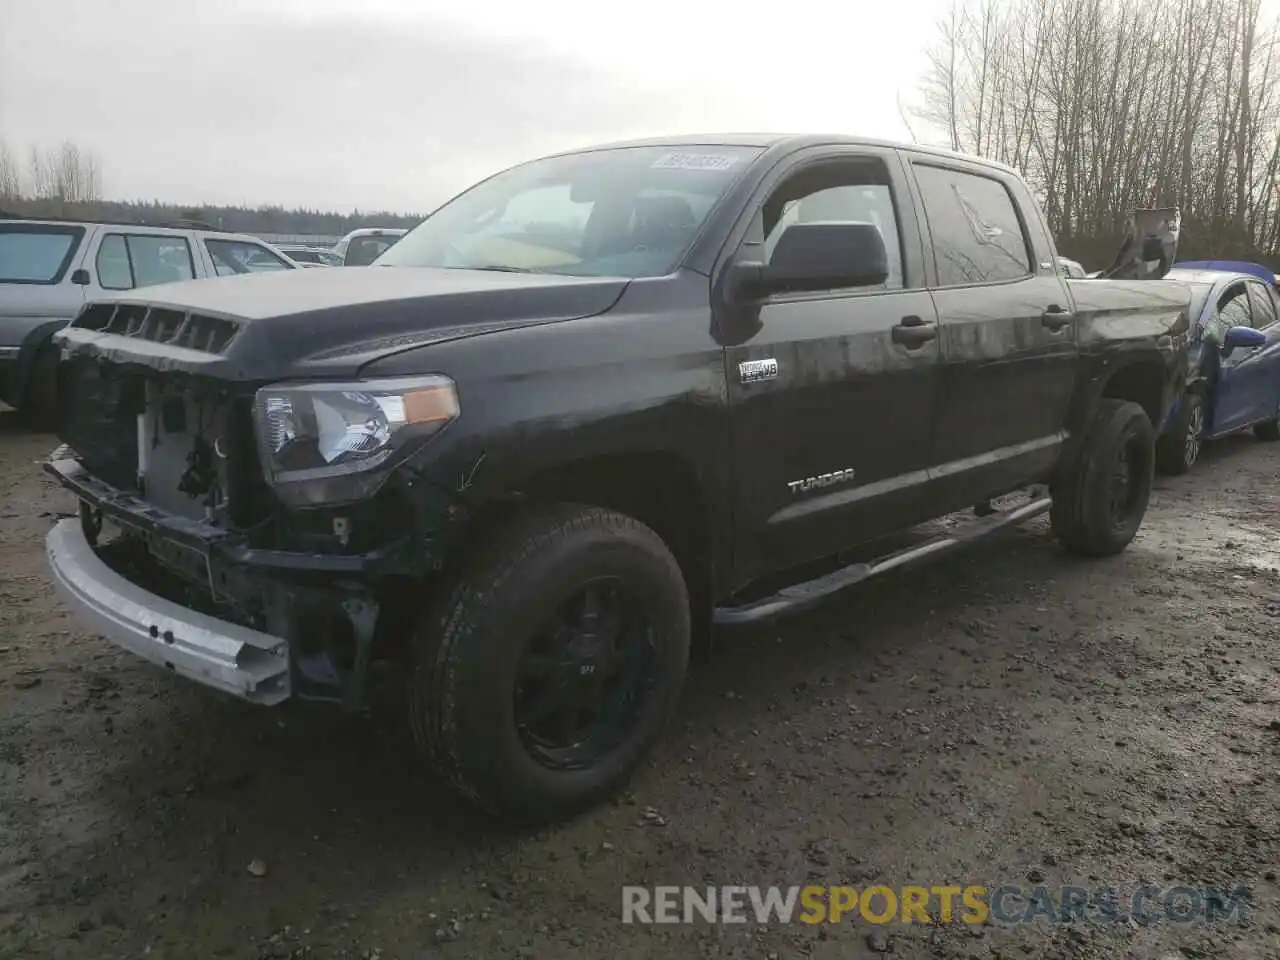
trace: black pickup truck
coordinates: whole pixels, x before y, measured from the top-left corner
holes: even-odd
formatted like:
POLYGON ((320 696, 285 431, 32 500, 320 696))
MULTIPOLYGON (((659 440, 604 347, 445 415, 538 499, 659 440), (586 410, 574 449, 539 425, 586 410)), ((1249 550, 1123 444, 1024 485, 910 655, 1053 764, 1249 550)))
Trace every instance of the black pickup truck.
POLYGON ((1185 377, 1189 290, 1169 280, 1065 279, 1043 219, 1025 184, 1012 169, 949 153, 853 138, 697 137, 623 144, 546 157, 497 174, 450 201, 367 268, 252 276, 168 285, 92 303, 59 335, 60 447, 44 467, 80 500, 80 518, 60 521, 48 536, 49 565, 65 602, 107 639, 175 672, 260 704, 315 697, 362 708, 374 660, 396 663, 421 756, 475 803, 509 817, 552 820, 596 802, 623 782, 674 710, 690 657, 705 650, 713 629, 801 610, 850 585, 1046 512, 1065 549, 1094 557, 1123 551, 1141 524, 1151 487, 1154 437, 1185 377))

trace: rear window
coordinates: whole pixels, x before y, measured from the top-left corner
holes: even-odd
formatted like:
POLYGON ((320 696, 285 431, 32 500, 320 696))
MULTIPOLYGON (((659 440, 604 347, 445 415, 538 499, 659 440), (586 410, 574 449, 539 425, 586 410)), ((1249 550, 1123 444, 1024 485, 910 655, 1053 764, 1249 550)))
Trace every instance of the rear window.
POLYGON ((0 283, 57 284, 62 280, 74 257, 84 234, 84 227, 54 225, 0 224, 0 283))
POLYGON ((386 250, 395 244, 400 238, 394 235, 371 236, 357 237, 350 242, 345 255, 345 264, 349 266, 359 266, 370 265, 386 250))

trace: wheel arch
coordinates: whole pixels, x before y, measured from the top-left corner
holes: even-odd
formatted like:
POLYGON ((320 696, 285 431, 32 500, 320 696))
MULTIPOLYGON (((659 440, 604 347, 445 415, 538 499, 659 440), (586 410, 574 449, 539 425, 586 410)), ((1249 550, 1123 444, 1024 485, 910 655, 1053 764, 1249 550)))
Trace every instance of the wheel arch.
POLYGON ((472 544, 487 541, 489 532, 508 523, 515 510, 567 502, 604 508, 632 517, 652 529, 668 546, 681 569, 689 593, 693 631, 693 653, 701 658, 709 651, 711 614, 715 592, 717 546, 708 485, 693 463, 676 452, 660 450, 592 454, 541 467, 505 481, 501 488, 494 490, 482 501, 468 505, 468 518, 460 539, 461 549, 446 561, 441 573, 447 583, 465 563, 472 544))
POLYGON ((1098 394, 1098 399, 1115 399, 1135 402, 1144 409, 1157 433, 1162 429, 1169 411, 1167 401, 1167 375, 1166 368, 1159 358, 1153 357, 1134 360, 1112 371, 1103 383, 1098 394))
POLYGON ((19 352, 8 386, 9 397, 2 398, 12 406, 21 410, 25 404, 32 375, 38 359, 45 350, 49 348, 52 335, 67 325, 68 321, 63 318, 44 323, 28 332, 20 346, 19 352))

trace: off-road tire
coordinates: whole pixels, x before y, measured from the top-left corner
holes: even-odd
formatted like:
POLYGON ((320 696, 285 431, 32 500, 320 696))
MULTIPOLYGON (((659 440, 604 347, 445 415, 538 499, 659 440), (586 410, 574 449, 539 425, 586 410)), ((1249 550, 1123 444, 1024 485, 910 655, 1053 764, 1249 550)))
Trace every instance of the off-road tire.
POLYGON ((1057 479, 1052 490, 1051 527, 1063 547, 1080 556, 1101 557, 1119 553, 1131 542, 1141 524, 1149 499, 1154 476, 1154 431, 1149 418, 1141 406, 1129 401, 1106 398, 1099 401, 1094 417, 1073 460, 1057 479), (1135 466, 1137 484, 1132 505, 1121 522, 1114 522, 1111 504, 1111 484, 1112 472, 1122 450, 1129 443, 1141 459, 1135 466))
POLYGON ((1280 418, 1275 418, 1255 425, 1253 431, 1256 438, 1261 441, 1268 442, 1274 442, 1280 440, 1280 418))
POLYGON ((1197 390, 1184 394, 1177 415, 1168 432, 1158 437, 1156 441, 1156 469, 1163 474, 1178 475, 1187 473, 1198 460, 1202 447, 1205 404, 1203 394, 1197 390), (1199 435, 1192 444, 1190 435, 1197 424, 1199 435))
POLYGON ((58 354, 52 346, 46 345, 36 355, 27 379, 21 403, 20 413, 30 426, 40 431, 51 431, 57 427, 57 376, 58 354))
POLYGON ((657 533, 630 517, 596 507, 566 504, 527 509, 505 524, 465 562, 450 593, 420 623, 415 636, 408 699, 412 737, 422 758, 469 802, 502 819, 528 824, 562 820, 594 805, 621 787, 647 752, 676 708, 688 663, 690 643, 690 610, 685 580, 675 558, 657 533), (653 628, 653 660, 657 672, 633 727, 624 740, 593 766, 559 771, 539 763, 521 741, 515 718, 516 671, 526 642, 540 620, 590 579, 618 575, 641 598, 653 628))

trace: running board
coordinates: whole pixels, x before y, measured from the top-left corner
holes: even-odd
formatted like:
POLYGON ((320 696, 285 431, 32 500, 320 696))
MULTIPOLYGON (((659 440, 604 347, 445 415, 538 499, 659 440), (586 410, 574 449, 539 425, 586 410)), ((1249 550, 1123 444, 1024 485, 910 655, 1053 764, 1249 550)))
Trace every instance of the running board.
POLYGON ((845 589, 891 570, 948 553, 960 547, 1046 513, 1051 508, 1051 498, 1042 494, 1021 506, 1001 511, 969 521, 963 528, 873 560, 856 562, 819 577, 787 586, 770 596, 738 606, 715 608, 713 619, 714 624, 726 626, 757 623, 807 609, 845 589))

